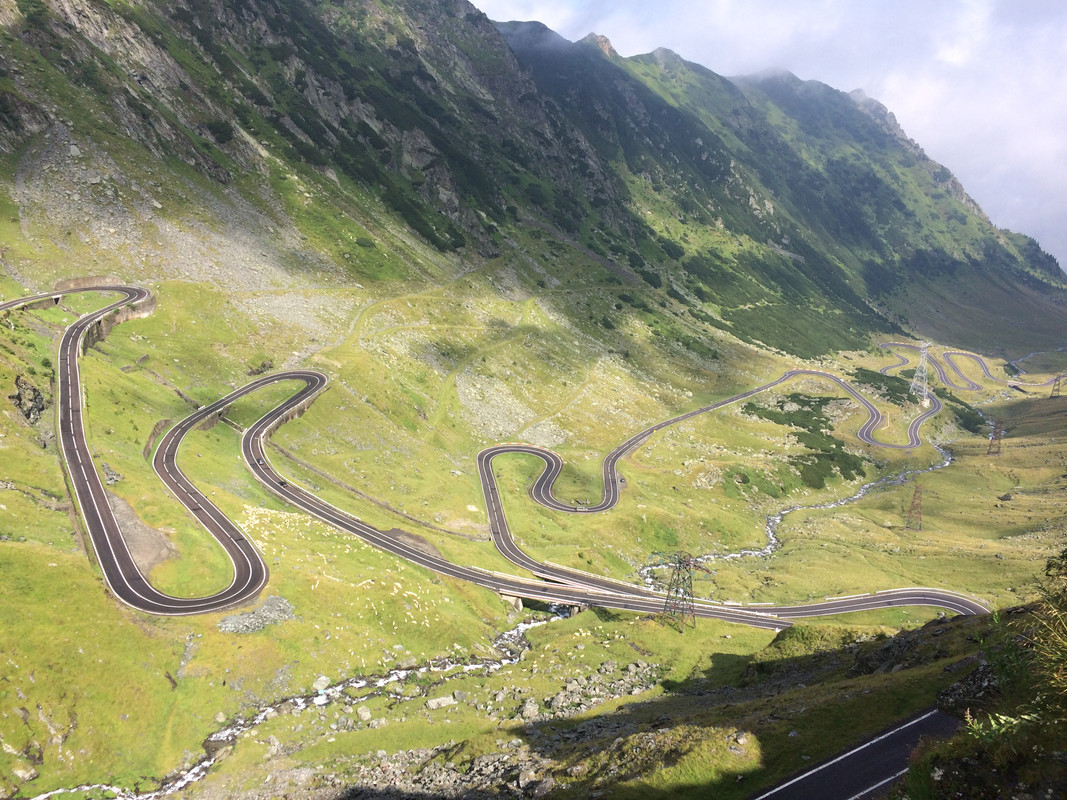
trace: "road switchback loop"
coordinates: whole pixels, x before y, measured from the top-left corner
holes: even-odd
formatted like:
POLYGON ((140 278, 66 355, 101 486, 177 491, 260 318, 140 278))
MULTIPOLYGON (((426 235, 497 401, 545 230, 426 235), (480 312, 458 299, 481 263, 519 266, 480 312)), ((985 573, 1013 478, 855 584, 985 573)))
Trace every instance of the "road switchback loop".
MULTIPOLYGON (((161 615, 187 615, 219 611, 251 601, 267 583, 269 573, 261 555, 241 529, 200 492, 178 467, 177 458, 181 442, 190 431, 240 398, 280 381, 301 381, 304 386, 258 420, 242 435, 242 456, 249 470, 269 491, 312 516, 394 554, 440 574, 475 583, 502 595, 529 598, 578 607, 596 606, 649 614, 661 612, 665 597, 642 587, 538 562, 517 548, 507 526, 491 465, 494 457, 507 453, 523 453, 538 457, 547 464, 532 491, 535 500, 557 511, 576 513, 576 509, 557 500, 550 491, 563 465, 557 453, 530 445, 500 445, 478 453, 478 468, 496 546, 505 557, 543 580, 537 581, 458 565, 415 549, 389 533, 378 530, 286 479, 272 467, 265 449, 267 439, 279 426, 301 414, 328 385, 328 376, 315 370, 294 370, 261 377, 179 421, 160 441, 152 461, 156 474, 178 500, 219 542, 233 563, 233 578, 225 590, 200 598, 176 598, 154 589, 134 563, 113 513, 86 440, 78 362, 89 331, 120 308, 145 305, 152 296, 142 287, 106 284, 59 290, 0 304, 0 312, 52 300, 73 292, 105 292, 122 294, 121 300, 78 318, 62 335, 57 366, 57 413, 59 446, 76 502, 109 588, 121 601, 141 611, 161 615)), ((794 618, 904 605, 933 605, 963 614, 987 613, 987 607, 968 597, 943 590, 920 588, 891 590, 871 595, 793 606, 761 606, 756 610, 697 601, 696 615, 772 630, 788 627, 794 618)), ((608 454, 603 463, 604 491, 600 503, 582 509, 582 513, 605 511, 617 505, 619 493, 618 461, 663 428, 740 401, 800 375, 816 376, 835 382, 868 411, 868 418, 856 434, 862 441, 877 446, 902 448, 919 446, 918 428, 942 407, 939 402, 909 425, 909 444, 878 443, 873 434, 885 420, 875 407, 840 377, 814 370, 797 369, 757 388, 645 428, 608 454)))

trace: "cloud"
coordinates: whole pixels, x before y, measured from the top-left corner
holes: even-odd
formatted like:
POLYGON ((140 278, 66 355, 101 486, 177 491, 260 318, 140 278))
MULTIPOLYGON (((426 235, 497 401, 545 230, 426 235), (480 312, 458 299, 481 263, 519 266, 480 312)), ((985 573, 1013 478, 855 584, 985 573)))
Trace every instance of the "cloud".
POLYGON ((622 55, 645 53, 664 46, 719 73, 730 76, 780 67, 845 91, 861 88, 890 107, 906 131, 934 158, 950 168, 996 224, 1033 235, 1067 267, 1067 134, 1067 93, 1061 88, 1067 69, 1067 5, 1058 0, 948 0, 932 3, 928 0, 858 3, 851 0, 807 0, 785 4, 777 0, 661 0, 655 4, 642 0, 474 0, 493 19, 536 19, 573 41, 592 31, 608 36, 622 55))
POLYGON ((958 68, 970 67, 986 48, 990 34, 990 19, 992 11, 989 3, 973 1, 963 4, 951 27, 938 37, 936 52, 936 58, 947 65, 958 68))

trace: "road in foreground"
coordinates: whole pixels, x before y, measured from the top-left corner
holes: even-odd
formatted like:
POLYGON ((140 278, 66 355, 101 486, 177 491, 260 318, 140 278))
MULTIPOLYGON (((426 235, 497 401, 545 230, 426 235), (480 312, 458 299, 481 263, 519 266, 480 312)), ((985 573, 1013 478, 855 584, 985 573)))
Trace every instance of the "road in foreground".
POLYGON ((959 726, 959 720, 936 710, 931 710, 871 738, 862 744, 783 782, 776 787, 756 795, 752 800, 863 800, 878 797, 906 773, 910 754, 923 736, 946 738, 954 734, 959 726))

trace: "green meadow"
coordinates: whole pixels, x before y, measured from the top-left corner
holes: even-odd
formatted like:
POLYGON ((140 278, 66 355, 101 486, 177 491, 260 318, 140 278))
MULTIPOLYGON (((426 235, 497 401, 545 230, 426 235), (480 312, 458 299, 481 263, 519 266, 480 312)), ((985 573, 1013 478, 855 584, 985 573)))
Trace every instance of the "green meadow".
MULTIPOLYGON (((222 422, 188 437, 179 466, 258 544, 272 572, 265 596, 279 595, 292 603, 297 618, 250 635, 223 634, 214 627, 221 615, 159 620, 122 607, 110 598, 75 531, 53 440, 40 443, 50 419, 33 428, 4 413, 5 479, 19 488, 3 492, 5 606, 20 609, 7 675, 9 697, 36 704, 58 734, 42 746, 45 769, 34 788, 162 775, 196 758, 199 742, 225 718, 307 688, 320 672, 335 680, 456 653, 480 652, 515 613, 489 592, 428 573, 289 509, 250 477, 239 456, 240 432, 293 389, 279 385, 234 403, 222 422), (116 680, 137 687, 136 703, 105 688, 116 680), (53 601, 57 585, 80 611, 71 613, 53 601)), ((703 375, 687 358, 655 360, 656 342, 637 335, 617 347, 562 319, 545 298, 494 296, 489 287, 505 278, 489 270, 442 289, 399 293, 364 307, 310 363, 331 375, 331 386, 302 417, 279 430, 269 455, 282 472, 375 527, 408 531, 453 561, 510 572, 490 543, 473 461, 478 450, 493 441, 542 437, 567 460, 556 496, 589 503, 599 500, 602 455, 637 429, 775 377, 792 363, 726 343, 731 370, 703 375)), ((509 455, 494 462, 510 523, 520 544, 535 557, 628 581, 664 551, 719 555, 764 545, 766 516, 784 508, 815 505, 850 495, 863 483, 940 460, 929 445, 912 452, 862 447, 853 438, 863 414, 831 384, 805 376, 766 394, 658 432, 620 465, 628 483, 618 507, 604 514, 560 514, 540 508, 526 495, 541 462, 509 455), (802 464, 832 451, 852 453, 864 472, 845 479, 832 469, 820 489, 805 483, 802 464), (816 414, 821 437, 813 450, 807 413, 816 414), (795 401, 818 397, 808 413, 795 401)), ((914 483, 886 486, 840 508, 791 512, 777 531, 782 547, 770 557, 711 562, 694 580, 698 596, 738 602, 796 602, 907 585, 949 587, 1003 606, 1027 599, 1035 573, 1061 537, 1062 518, 1055 499, 1063 467, 1057 451, 1063 402, 996 388, 968 401, 1008 422, 1001 455, 986 456, 987 437, 963 431, 944 415, 924 431, 952 448, 953 464, 917 477, 923 491, 923 530, 903 526, 914 483)), ((232 573, 222 551, 160 486, 150 466, 150 440, 193 409, 250 380, 249 371, 298 344, 257 326, 217 293, 173 281, 157 287, 157 312, 121 325, 82 360, 88 431, 95 457, 123 477, 112 488, 176 553, 152 568, 152 583, 177 596, 206 594, 223 588, 232 573)), ((705 621, 685 637, 642 619, 593 611, 531 632, 534 653, 580 671, 640 648, 651 662, 671 666, 660 681, 736 684, 742 663, 758 663, 772 635, 705 621), (613 633, 572 663, 558 660, 587 617, 613 633), (722 670, 724 642, 739 666, 722 670)), ((8 314, 0 333, 6 382, 23 373, 49 392, 47 359, 60 328, 96 299, 77 295, 59 309, 8 314)), ((638 779, 632 791, 703 781, 725 769, 712 745, 702 745, 657 778, 638 779)), ((904 609, 798 625, 814 631, 918 624, 934 618, 932 609, 904 609)), ((344 746, 309 742, 290 730, 301 760, 322 765, 371 746, 367 733, 345 734, 344 746)), ((439 741, 439 731, 414 714, 373 741, 407 749, 439 741)), ((736 767, 742 772, 787 770, 789 743, 771 731, 760 737, 761 758, 736 767)), ((489 746, 484 719, 459 712, 447 731, 472 756, 489 746)), ((893 698, 878 716, 860 715, 852 729, 877 726, 920 703, 889 683, 872 689, 893 698)), ((531 670, 525 660, 488 678, 466 677, 456 684, 485 694, 531 670)), ((877 400, 890 423, 879 436, 896 441, 918 407, 877 400)), ((16 724, 0 734, 20 754, 41 723, 16 724)), ((846 376, 857 362, 876 368, 884 353, 848 354, 830 370, 846 376)), ((243 742, 219 769, 220 780, 258 757, 243 742)), ((831 716, 856 714, 844 701, 795 723, 820 728, 831 716)), ((549 694, 551 661, 537 668, 549 694)), ((662 687, 641 702, 660 703, 662 687)), ((813 755, 832 752, 836 738, 813 755)))

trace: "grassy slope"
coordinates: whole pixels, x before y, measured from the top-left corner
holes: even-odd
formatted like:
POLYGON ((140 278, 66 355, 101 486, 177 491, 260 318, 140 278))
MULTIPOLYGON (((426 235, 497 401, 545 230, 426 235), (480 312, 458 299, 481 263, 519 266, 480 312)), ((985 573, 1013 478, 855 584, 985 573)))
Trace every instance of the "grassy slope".
MULTIPOLYGON (((320 356, 319 366, 339 365, 334 387, 304 417, 279 432, 278 444, 319 468, 426 521, 478 535, 483 518, 473 473, 473 455, 489 438, 471 431, 455 387, 457 378, 494 360, 493 375, 539 417, 551 417, 568 436, 559 448, 573 465, 560 488, 561 497, 599 495, 599 458, 634 428, 735 390, 729 383, 714 393, 692 381, 696 374, 685 359, 655 361, 656 339, 627 338, 632 358, 598 362, 594 322, 579 323, 587 365, 581 383, 538 393, 525 387, 550 380, 571 353, 557 325, 530 300, 493 295, 488 271, 481 300, 401 289, 355 320, 343 342, 320 356), (434 339, 460 324, 470 340, 434 339), (511 324, 474 325, 472 316, 511 324), (435 349, 421 352, 413 345, 428 340, 435 349), (419 471, 403 469, 414 458, 419 471)), ((62 768, 56 756, 46 757, 48 785, 166 771, 212 727, 211 717, 306 685, 324 667, 336 678, 393 663, 395 642, 421 658, 443 653, 456 641, 469 648, 504 618, 502 608, 481 593, 423 575, 283 510, 236 466, 236 434, 219 425, 192 438, 182 462, 264 549, 273 572, 271 589, 295 603, 299 621, 241 639, 216 633, 211 618, 162 622, 108 605, 92 566, 66 542, 61 562, 54 543, 26 561, 29 543, 5 543, 11 573, 26 574, 30 564, 66 564, 67 584, 99 597, 96 615, 65 622, 71 640, 94 640, 91 630, 118 624, 116 653, 134 652, 159 639, 173 653, 155 682, 125 675, 137 659, 104 659, 111 673, 146 686, 141 730, 158 730, 174 747, 141 749, 140 738, 104 752, 94 740, 111 726, 78 726, 64 747, 85 747, 94 757, 62 768), (185 643, 197 634, 196 656, 172 689, 162 673, 177 674, 185 643), (421 595, 418 608, 391 591, 393 580, 421 595)), ((1055 536, 1033 531, 1034 505, 988 513, 994 495, 1031 482, 1036 490, 1053 477, 1047 468, 1027 467, 1036 451, 1008 446, 1000 460, 983 459, 984 438, 957 443, 958 464, 926 479, 925 532, 902 531, 899 489, 883 492, 842 510, 791 517, 782 532, 786 547, 772 560, 717 564, 712 584, 698 581, 698 591, 731 600, 792 600, 913 583, 933 583, 1005 599, 1024 584, 1055 536), (1004 538, 1007 524, 1024 535, 1004 538), (956 501, 974 514, 961 516, 956 501)), ((780 498, 758 488, 774 455, 798 450, 789 430, 729 409, 659 434, 623 466, 631 484, 619 509, 602 516, 561 518, 538 509, 521 496, 532 475, 519 458, 500 464, 502 487, 519 537, 535 554, 627 578, 652 550, 682 547, 703 551, 761 544, 762 515, 775 507, 848 493, 838 481, 819 494, 794 482, 780 498), (695 480, 707 466, 752 477, 742 492, 723 482, 701 489, 695 480), (610 547, 586 547, 610 533, 610 547)), ((153 574, 166 585, 197 592, 218 581, 219 567, 196 529, 151 489, 155 479, 140 451, 155 420, 180 416, 188 406, 166 385, 169 381, 204 401, 226 390, 211 370, 240 382, 245 364, 268 343, 250 340, 239 315, 197 286, 162 286, 160 310, 153 317, 124 324, 85 363, 93 445, 125 479, 114 487, 150 522, 169 532, 182 555, 153 574), (184 341, 173 332, 191 326, 194 307, 198 324, 216 335, 184 341), (121 372, 146 351, 152 355, 142 368, 121 372), (221 334, 232 338, 233 347, 212 347, 221 334), (133 399, 105 404, 109 392, 133 399)), ((96 704, 83 703, 80 719, 104 719, 128 712, 64 657, 45 668, 35 656, 32 691, 17 670, 8 677, 61 717, 72 685, 84 685, 96 704)), ((411 528, 457 559, 498 568, 503 564, 487 545, 416 526, 311 476, 338 503, 380 526, 411 528)), ((40 332, 17 333, 32 344, 8 367, 20 370, 43 353, 62 320, 62 310, 19 317, 40 332)), ((12 582, 7 600, 41 619, 52 597, 41 583, 12 582)), ((930 462, 931 455, 877 453, 869 463, 872 474, 930 462)), ((267 407, 256 398, 232 410, 232 418, 246 424, 267 407)), ((765 380, 781 369, 769 358, 760 373, 734 372, 736 382, 765 380)), ((37 645, 30 635, 12 656, 20 666, 37 645)), ((846 440, 859 420, 845 415, 836 434, 846 440)), ((53 454, 42 469, 58 487, 61 481, 53 454)), ((902 611, 882 618, 897 624, 926 614, 902 611)), ((401 732, 395 742, 415 743, 430 734, 401 732)), ((887 406, 900 427, 910 413, 887 406)), ((880 358, 858 354, 860 362, 876 366, 880 358)), ((789 390, 821 391, 814 382, 789 390)), ((531 423, 526 418, 514 420, 516 432, 531 423)), ((723 352, 745 352, 723 342, 723 352)), ((315 749, 306 758, 327 758, 315 749)))
MULTIPOLYGON (((226 392, 266 358, 326 368, 335 384, 306 415, 277 434, 280 447, 414 518, 473 537, 442 533, 351 495, 278 455, 279 463, 373 525, 410 528, 454 559, 498 569, 502 564, 486 541, 473 458, 482 445, 509 437, 556 440, 569 465, 558 491, 562 497, 597 497, 601 455, 644 425, 775 377, 796 361, 737 342, 646 288, 622 285, 576 248, 518 229, 498 260, 464 262, 430 250, 350 184, 268 158, 263 176, 240 174, 235 188, 279 226, 299 229, 323 269, 289 295, 283 280, 228 290, 209 278, 165 280, 177 257, 149 244, 169 224, 183 242, 224 246, 236 234, 208 210, 228 201, 223 191, 178 162, 152 162, 79 109, 81 95, 60 99, 86 139, 99 142, 122 175, 160 184, 161 220, 135 220, 129 242, 149 242, 148 255, 107 243, 92 224, 50 213, 47 205, 16 205, 10 180, 0 198, 6 265, 43 287, 59 276, 108 271, 151 284, 160 301, 154 316, 126 323, 84 360, 91 442, 98 455, 125 477, 113 489, 173 542, 181 556, 158 567, 152 578, 175 592, 207 592, 225 579, 226 565, 169 497, 160 494, 142 451, 153 425, 189 409, 175 389, 202 404, 226 392), (324 339, 277 315, 253 316, 251 310, 277 301, 321 300, 335 311, 324 316, 324 339), (345 244, 371 233, 375 248, 345 244)), ((188 763, 215 721, 306 689, 320 672, 334 679, 378 670, 401 659, 396 644, 419 659, 478 650, 506 623, 507 608, 486 592, 427 575, 290 512, 258 487, 235 460, 237 435, 225 425, 194 436, 182 463, 267 553, 274 592, 294 603, 297 619, 252 635, 223 634, 214 626, 220 615, 174 620, 150 618, 116 605, 76 541, 54 444, 39 445, 51 418, 30 429, 8 405, 0 421, 4 476, 16 488, 0 491, 0 548, 3 678, 0 735, 16 752, 42 745, 33 792, 87 781, 135 782, 188 763), (79 613, 55 604, 57 585, 79 613)), ((727 562, 698 590, 733 600, 790 600, 911 583, 939 583, 1008 603, 1025 588, 1063 526, 1053 498, 1056 428, 1035 425, 996 461, 983 459, 983 439, 961 438, 956 465, 929 478, 924 533, 902 531, 899 490, 888 490, 841 510, 790 516, 781 553, 770 560, 727 562), (1010 491, 1026 500, 997 506, 991 495, 1010 491)), ((658 435, 623 466, 631 484, 617 510, 598 517, 562 517, 539 510, 522 496, 531 470, 520 458, 500 462, 501 484, 518 536, 535 555, 626 578, 655 550, 683 547, 704 551, 759 545, 763 515, 784 505, 832 499, 852 491, 838 479, 817 493, 771 462, 798 450, 793 431, 728 410, 658 435), (750 482, 699 480, 712 467, 750 482)), ((680 682, 703 676, 713 686, 737 683, 739 669, 715 666, 729 656, 743 661, 766 645, 769 635, 703 622, 698 636, 680 638, 641 620, 587 617, 541 629, 532 637, 546 672, 565 670, 562 653, 597 626, 611 645, 580 651, 591 666, 608 656, 628 660, 631 639, 680 682)), ((63 309, 14 315, 0 329, 0 384, 28 374, 49 395, 44 366, 63 323, 94 300, 73 298, 63 309)), ((875 718, 861 719, 847 703, 830 718, 797 710, 840 692, 814 689, 797 696, 791 723, 815 732, 830 719, 856 719, 855 735, 929 699, 934 669, 917 691, 906 682, 861 684, 888 697, 875 718)), ((662 771, 655 788, 706 783, 727 770, 709 736, 675 771, 662 771)), ((791 771, 802 751, 778 724, 759 738, 768 776, 791 771)), ((933 452, 870 454, 870 474, 932 463, 933 452)), ((457 737, 413 722, 383 739, 397 748, 457 737)), ((278 723, 314 764, 331 763, 337 748, 278 723)), ((474 754, 496 735, 474 714, 460 725, 474 754)), ((926 618, 925 612, 892 612, 858 621, 856 627, 926 618)), ((250 222, 255 252, 280 253, 278 241, 250 222)), ((231 775, 260 755, 249 741, 220 774, 231 775)), ((477 688, 530 679, 532 666, 519 665, 477 688)), ((255 397, 231 412, 244 425, 267 405, 255 397)), ((282 254, 295 282, 309 262, 296 250, 282 254)), ((883 357, 858 353, 836 366, 881 366, 883 357)), ((380 746, 364 732, 344 740, 350 751, 380 746)), ((0 751, 0 776, 30 759, 0 751)), ((693 228, 694 246, 717 247, 717 234, 693 228)), ((1025 412, 1050 425, 1055 419, 1036 399, 1025 412)), ((898 437, 910 412, 886 406, 898 437)), ((845 417, 835 432, 846 443, 857 420, 845 417)), ((737 725, 709 714, 696 728, 737 725)), ((0 289, 6 298, 23 290, 5 276, 0 289)), ((24 152, 9 157, 4 174, 14 173, 24 152)), ((678 225, 653 214, 664 233, 678 225)))
MULTIPOLYGON (((509 256, 435 287, 416 281, 317 290, 353 310, 335 321, 335 344, 320 348, 310 363, 331 372, 335 384, 304 417, 279 431, 277 443, 309 463, 416 518, 478 538, 485 530, 472 460, 478 449, 497 438, 524 438, 546 422, 568 462, 559 495, 592 499, 599 494, 599 462, 604 452, 644 425, 770 379, 795 362, 758 352, 704 328, 718 356, 714 361, 672 343, 672 331, 694 331, 692 318, 640 311, 619 300, 619 284, 577 281, 580 253, 546 246, 533 275, 509 256), (495 379, 496 394, 520 399, 527 412, 510 415, 499 437, 490 436, 456 388, 479 377, 495 379), (599 321, 607 314, 616 321, 609 331, 599 321)), ((145 685, 141 729, 161 732, 111 749, 100 745, 126 709, 65 654, 46 667, 26 657, 41 643, 22 632, 8 679, 59 718, 68 713, 71 689, 87 692, 78 718, 102 721, 71 730, 63 751, 86 749, 92 756, 64 764, 48 745, 38 787, 164 772, 178 764, 213 727, 212 717, 303 687, 327 664, 337 677, 393 663, 395 642, 422 658, 444 653, 456 642, 470 648, 503 620, 503 609, 480 592, 414 575, 416 590, 434 599, 434 611, 389 606, 390 594, 366 593, 368 575, 401 566, 284 511, 235 466, 236 437, 220 426, 191 440, 182 462, 261 543, 272 569, 272 589, 294 603, 300 620, 242 640, 215 632, 211 618, 161 622, 115 607, 106 599, 93 567, 74 550, 65 513, 33 510, 36 556, 26 543, 3 543, 10 574, 67 569, 70 591, 99 598, 97 614, 65 621, 71 640, 97 640, 95 631, 113 628, 116 643, 102 673, 145 685), (160 672, 177 676, 178 686, 136 678, 128 653, 161 647, 172 654, 160 672), (187 643, 194 640, 194 657, 178 677, 187 643), (31 691, 22 665, 35 669, 31 691), (345 623, 329 620, 343 606, 345 623)), ((630 579, 653 550, 683 547, 702 552, 762 544, 762 516, 775 508, 849 493, 838 481, 816 494, 768 463, 798 449, 790 430, 728 409, 658 434, 623 466, 630 483, 621 506, 609 515, 561 518, 536 508, 521 496, 532 475, 521 459, 503 460, 498 467, 514 528, 535 555, 630 579), (751 478, 747 488, 698 480, 708 467, 751 478), (757 478, 777 475, 778 498, 757 478)), ((160 308, 149 318, 126 323, 85 360, 93 445, 124 478, 115 488, 149 522, 171 536, 182 556, 157 568, 153 578, 176 591, 206 591, 224 578, 225 566, 169 498, 153 491, 155 478, 141 453, 149 430, 161 419, 176 419, 189 408, 174 389, 204 403, 244 381, 248 368, 299 347, 298 334, 278 323, 254 324, 241 309, 208 285, 169 281, 156 286, 160 308)), ((712 584, 698 581, 698 591, 733 601, 793 600, 908 583, 937 583, 1005 598, 1049 546, 1039 535, 997 544, 986 514, 950 522, 952 539, 900 531, 899 500, 889 491, 838 512, 791 519, 781 534, 787 545, 775 560, 718 564, 712 584), (925 569, 942 563, 951 550, 951 576, 925 569)), ((331 499, 381 527, 403 527, 423 536, 452 558, 493 568, 504 566, 488 544, 420 527, 309 475, 331 499)), ((68 313, 56 310, 20 315, 8 329, 7 381, 41 361, 68 313)), ((4 444, 23 448, 12 481, 64 495, 54 451, 42 450, 8 412, 4 444)), ((959 466, 935 475, 955 492, 970 484, 976 497, 1010 488, 1009 478, 961 458, 959 466)), ((40 620, 52 606, 44 583, 12 581, 6 602, 40 620)), ((932 461, 932 454, 870 453, 870 475, 932 461)), ((230 412, 245 425, 268 406, 255 397, 230 412)), ((912 412, 885 405, 898 433, 912 412)), ((846 442, 859 420, 845 415, 836 428, 846 442)), ((860 354, 842 364, 881 365, 885 357, 860 354)), ((938 525, 936 492, 930 495, 926 525, 938 525)), ((0 735, 19 743, 26 734, 15 717, 18 726, 0 735)), ((920 614, 897 613, 881 618, 896 625, 920 614)), ((72 308, 91 308, 88 298, 69 301, 72 308)), ((7 492, 4 505, 30 502, 7 492)), ((813 382, 788 390, 825 391, 813 382)), ((42 228, 32 241, 49 241, 42 228)), ((524 246, 545 247, 533 237, 524 246)))
POLYGON ((952 188, 948 171, 884 133, 842 94, 815 82, 803 83, 789 76, 742 81, 739 88, 722 78, 676 57, 643 56, 619 61, 619 65, 673 105, 696 118, 725 142, 741 165, 762 201, 774 206, 775 225, 796 238, 799 249, 812 244, 830 258, 826 270, 843 269, 853 287, 868 293, 889 318, 928 338, 991 352, 1014 352, 1029 340, 1047 348, 1062 347, 1064 308, 1062 275, 1043 272, 1031 262, 1023 238, 998 231, 952 188), (1021 317, 1029 319, 1026 327, 1016 324, 1021 317), (1031 278, 1040 273, 1040 286, 1031 278))

